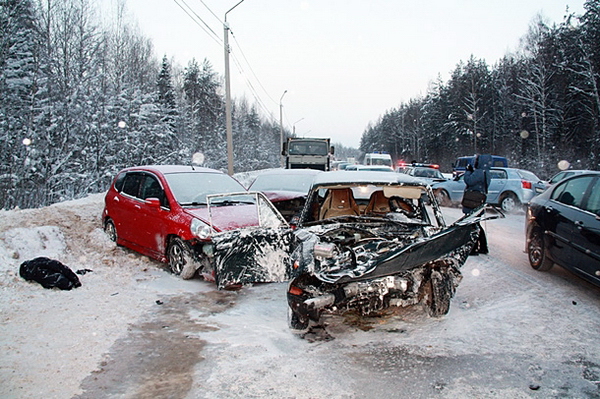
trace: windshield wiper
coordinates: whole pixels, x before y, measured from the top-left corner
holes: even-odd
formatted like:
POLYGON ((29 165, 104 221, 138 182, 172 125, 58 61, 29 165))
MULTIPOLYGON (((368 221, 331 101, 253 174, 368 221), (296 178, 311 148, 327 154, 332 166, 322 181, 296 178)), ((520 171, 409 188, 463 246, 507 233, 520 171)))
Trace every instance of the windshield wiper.
POLYGON ((192 202, 180 203, 180 205, 185 207, 186 206, 204 206, 208 204, 206 202, 202 202, 194 201, 192 202))
POLYGON ((213 206, 226 206, 242 204, 255 204, 255 202, 253 201, 232 200, 231 200, 224 200, 220 201, 211 201, 210 205, 213 206))

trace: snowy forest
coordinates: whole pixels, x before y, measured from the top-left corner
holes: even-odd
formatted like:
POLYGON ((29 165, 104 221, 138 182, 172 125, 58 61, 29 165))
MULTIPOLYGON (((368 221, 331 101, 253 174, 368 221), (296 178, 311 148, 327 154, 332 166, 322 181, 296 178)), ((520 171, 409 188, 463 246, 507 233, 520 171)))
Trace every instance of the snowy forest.
MULTIPOLYGON (((144 164, 188 164, 196 151, 204 154, 204 166, 227 171, 224 87, 223 77, 214 70, 209 60, 190 60, 186 66, 174 65, 167 54, 157 58, 151 41, 129 23, 124 1, 108 25, 101 22, 92 0, 0 0, 0 209, 37 207, 106 190, 117 171, 125 167, 144 164)), ((360 151, 385 150, 396 159, 433 161, 447 168, 456 156, 487 152, 508 156, 512 165, 528 168, 545 177, 561 159, 571 160, 573 167, 598 169, 600 144, 599 108, 600 58, 600 0, 586 0, 584 15, 569 15, 556 27, 537 19, 525 35, 520 54, 507 55, 492 67, 474 56, 466 62, 460 61, 448 82, 434 81, 427 95, 390 110, 364 130, 360 151)), ((233 101, 234 170, 238 172, 278 166, 280 161, 280 127, 272 117, 261 115, 257 106, 242 98, 233 101)), ((358 152, 336 143, 336 156, 358 152)))
POLYGON ((492 66, 474 56, 465 62, 460 61, 447 82, 439 80, 431 84, 425 97, 413 99, 385 112, 376 122, 367 127, 361 139, 360 149, 364 152, 376 150, 388 151, 393 158, 407 161, 436 162, 447 171, 455 157, 480 153, 490 153, 506 156, 511 166, 532 170, 542 178, 548 178, 557 171, 557 162, 566 159, 576 169, 600 169, 600 0, 586 0, 583 15, 567 14, 561 24, 549 26, 539 17, 533 19, 528 32, 524 32, 519 51, 515 54, 506 55, 492 66))
MULTIPOLYGON (((224 81, 207 60, 199 61, 192 59, 184 68, 171 64, 166 54, 161 61, 153 54, 153 43, 132 27, 127 18, 124 1, 110 27, 103 26, 96 16, 97 12, 88 0, 0 0, 0 11, 0 205, 2 209, 37 207, 106 190, 116 172, 125 167, 146 164, 189 164, 195 152, 204 154, 205 166, 227 171, 224 81)), ((254 106, 243 98, 232 104, 235 172, 278 166, 280 161, 280 123, 262 117, 254 106)))

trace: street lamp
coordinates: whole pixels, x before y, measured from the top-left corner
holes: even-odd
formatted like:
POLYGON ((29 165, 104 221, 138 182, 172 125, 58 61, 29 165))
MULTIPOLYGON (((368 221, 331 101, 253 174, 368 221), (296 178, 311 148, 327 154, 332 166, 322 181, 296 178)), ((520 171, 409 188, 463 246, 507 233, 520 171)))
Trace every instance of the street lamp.
POLYGON ((233 163, 233 148, 232 131, 231 98, 230 80, 229 61, 229 53, 230 51, 228 41, 228 37, 229 27, 227 23, 227 14, 244 1, 245 0, 241 0, 234 6, 225 13, 224 22, 224 43, 225 65, 225 75, 226 97, 226 133, 227 143, 228 165, 228 174, 232 176, 234 172, 233 163))
MULTIPOLYGON (((287 92, 287 90, 285 90, 282 95, 280 99, 280 150, 283 150, 283 144, 284 140, 283 127, 282 114, 283 106, 282 102, 283 98, 287 92)), ((282 168, 284 165, 284 160, 283 153, 280 162, 282 168)))

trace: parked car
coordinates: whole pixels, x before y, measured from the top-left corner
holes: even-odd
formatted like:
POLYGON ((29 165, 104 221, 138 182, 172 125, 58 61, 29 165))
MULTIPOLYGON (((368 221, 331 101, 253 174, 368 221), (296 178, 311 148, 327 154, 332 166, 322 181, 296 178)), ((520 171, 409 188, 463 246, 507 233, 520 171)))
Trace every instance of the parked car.
POLYGON ((441 316, 448 312, 451 299, 461 278, 460 268, 465 262, 479 235, 479 222, 482 218, 483 206, 448 227, 429 186, 422 181, 406 175, 392 172, 326 172, 316 177, 295 230, 297 243, 291 257, 292 277, 288 287, 289 327, 296 332, 304 332, 313 324, 318 323, 323 314, 354 310, 366 315, 390 307, 423 304, 432 316, 441 316))
POLYGON ((415 177, 419 178, 425 181, 431 185, 435 183, 445 181, 447 180, 440 171, 438 165, 421 164, 417 164, 402 168, 401 172, 409 175, 415 177))
POLYGON ((315 176, 322 172, 318 170, 310 169, 268 169, 257 175, 255 179, 249 187, 249 191, 259 191, 265 194, 282 215, 288 222, 302 210, 307 195, 315 176))
POLYGON ((548 181, 546 185, 546 188, 550 187, 551 185, 555 184, 560 181, 571 176, 585 173, 594 172, 590 170, 574 170, 570 169, 568 170, 561 171, 552 176, 548 181))
MULTIPOLYGON (((465 156, 457 158, 452 165, 452 172, 453 176, 457 176, 464 173, 468 165, 474 166, 476 155, 470 156, 465 156)), ((508 167, 508 161, 506 157, 495 155, 491 155, 492 160, 491 167, 508 167)))
POLYGON ((365 171, 386 172, 391 172, 395 171, 390 167, 385 165, 356 165, 356 168, 348 169, 348 168, 345 170, 365 171))
POLYGON ((535 269, 541 271, 548 271, 555 263, 600 287, 600 172, 588 172, 581 174, 577 174, 562 180, 551 187, 530 202, 526 216, 526 248, 531 266, 535 269))
MULTIPOLYGON (((491 182, 488 188, 487 203, 494 206, 499 206, 504 212, 511 212, 516 209, 526 205, 531 199, 542 191, 545 185, 535 174, 527 170, 511 168, 490 168, 491 182)), ((453 179, 433 184, 432 188, 439 203, 444 206, 458 205, 461 203, 465 187, 463 173, 453 179)))
POLYGON ((160 261, 168 263, 172 272, 190 279, 199 269, 206 278, 218 278, 215 274, 213 238, 221 232, 267 225, 274 228, 288 225, 262 193, 250 193, 235 179, 217 170, 188 166, 142 166, 125 169, 117 174, 105 197, 105 205, 102 216, 103 226, 109 237, 118 244, 160 261))

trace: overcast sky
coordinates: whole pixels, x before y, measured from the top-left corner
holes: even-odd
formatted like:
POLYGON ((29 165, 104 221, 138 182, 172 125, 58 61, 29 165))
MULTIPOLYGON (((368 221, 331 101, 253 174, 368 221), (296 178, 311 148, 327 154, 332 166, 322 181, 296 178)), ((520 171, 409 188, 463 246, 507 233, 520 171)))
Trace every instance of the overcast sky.
MULTIPOLYGON (((567 7, 577 14, 583 13, 583 0, 245 0, 226 16, 233 35, 229 38, 232 51, 230 58, 231 86, 234 97, 246 96, 250 102, 260 102, 262 114, 279 123, 280 100, 283 94, 283 124, 290 130, 294 130, 298 136, 327 137, 346 146, 358 147, 362 133, 370 122, 374 122, 389 109, 427 92, 428 85, 440 75, 445 82, 458 62, 468 60, 471 55, 485 59, 490 66, 507 53, 515 51, 533 18, 540 12, 550 23, 561 23, 567 7)), ((127 0, 128 10, 144 35, 152 39, 159 59, 165 54, 183 67, 193 58, 199 60, 208 59, 219 74, 224 75, 223 19, 226 12, 237 4, 240 0, 127 0)), ((101 0, 105 5, 117 0, 101 0)))

